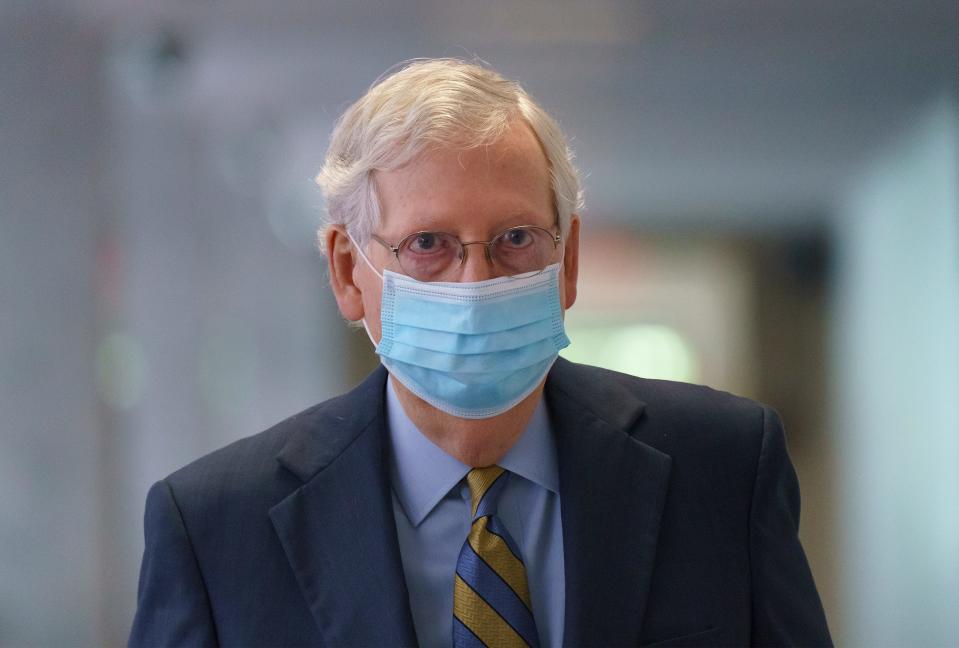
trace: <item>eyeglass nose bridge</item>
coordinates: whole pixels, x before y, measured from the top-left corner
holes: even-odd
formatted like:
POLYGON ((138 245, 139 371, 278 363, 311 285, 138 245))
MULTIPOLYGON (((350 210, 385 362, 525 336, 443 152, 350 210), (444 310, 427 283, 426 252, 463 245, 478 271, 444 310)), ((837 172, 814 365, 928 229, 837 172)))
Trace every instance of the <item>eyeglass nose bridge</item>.
POLYGON ((468 256, 468 250, 467 246, 474 245, 484 245, 484 252, 487 263, 491 266, 495 265, 491 252, 492 243, 497 239, 492 239, 487 241, 472 241, 464 242, 460 241, 460 248, 462 252, 460 260, 460 266, 464 265, 468 256))

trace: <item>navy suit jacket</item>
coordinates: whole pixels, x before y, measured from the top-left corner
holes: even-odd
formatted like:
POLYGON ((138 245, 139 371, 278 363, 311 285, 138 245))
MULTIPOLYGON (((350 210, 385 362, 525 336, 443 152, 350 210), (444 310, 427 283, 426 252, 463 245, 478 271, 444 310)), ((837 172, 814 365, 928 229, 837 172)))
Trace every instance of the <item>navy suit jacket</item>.
MULTIPOLYGON (((637 378, 558 359, 544 388, 558 450, 566 584, 565 646, 829 645, 830 639, 819 597, 798 538, 799 492, 778 415, 760 404, 703 387, 637 378)), ((144 551, 136 615, 129 643, 134 646, 214 645, 241 646, 387 646, 416 644, 393 515, 384 406, 386 372, 380 367, 353 391, 304 411, 263 432, 205 456, 154 485, 147 497, 144 551)))

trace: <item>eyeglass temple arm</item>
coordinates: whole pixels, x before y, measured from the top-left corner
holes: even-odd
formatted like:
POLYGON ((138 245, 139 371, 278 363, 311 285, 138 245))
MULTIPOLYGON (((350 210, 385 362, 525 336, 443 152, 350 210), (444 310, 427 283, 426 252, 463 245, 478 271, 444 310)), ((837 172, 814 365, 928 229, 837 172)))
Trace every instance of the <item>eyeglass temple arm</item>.
POLYGON ((398 258, 399 246, 395 246, 387 242, 375 234, 371 234, 371 238, 385 247, 390 250, 392 254, 398 258))

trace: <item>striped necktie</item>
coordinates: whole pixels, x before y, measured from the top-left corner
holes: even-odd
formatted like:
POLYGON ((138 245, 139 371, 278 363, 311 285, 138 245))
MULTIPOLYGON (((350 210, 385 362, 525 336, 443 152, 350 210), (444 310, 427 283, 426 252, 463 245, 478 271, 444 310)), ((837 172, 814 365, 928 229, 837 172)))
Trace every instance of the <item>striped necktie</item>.
POLYGON ((533 618, 526 572, 518 548, 496 515, 497 502, 509 475, 505 470, 497 466, 472 469, 466 477, 472 500, 472 525, 469 535, 460 552, 456 567, 453 603, 453 647, 458 648, 488 646, 492 648, 538 646, 538 637, 533 618))

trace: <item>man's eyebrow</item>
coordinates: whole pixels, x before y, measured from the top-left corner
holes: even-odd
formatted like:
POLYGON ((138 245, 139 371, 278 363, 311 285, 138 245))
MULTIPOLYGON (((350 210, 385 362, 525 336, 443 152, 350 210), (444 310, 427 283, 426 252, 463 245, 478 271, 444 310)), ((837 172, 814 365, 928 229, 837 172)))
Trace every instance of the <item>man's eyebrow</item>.
MULTIPOLYGON (((434 231, 455 234, 470 222, 463 220, 461 214, 432 214, 421 212, 415 212, 407 216, 403 236, 420 231, 434 231)), ((517 209, 506 212, 504 216, 497 218, 490 227, 489 235, 494 235, 512 227, 524 225, 535 225, 549 229, 554 223, 554 219, 549 214, 548 223, 542 220, 544 215, 526 209, 517 209)))

